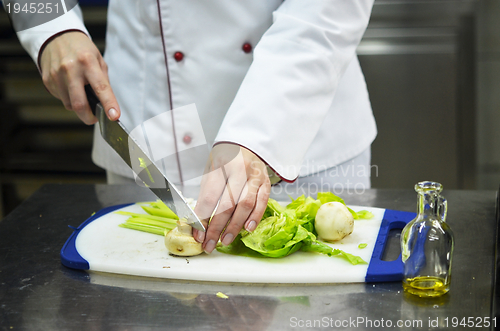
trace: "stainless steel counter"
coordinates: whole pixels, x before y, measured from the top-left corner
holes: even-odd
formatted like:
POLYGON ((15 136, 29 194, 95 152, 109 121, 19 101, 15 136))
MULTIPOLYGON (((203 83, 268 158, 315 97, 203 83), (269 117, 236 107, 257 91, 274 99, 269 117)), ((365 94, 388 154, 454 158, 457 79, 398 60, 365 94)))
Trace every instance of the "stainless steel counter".
MULTIPOLYGON (((263 285, 196 282, 143 278, 78 271, 66 268, 60 264, 59 251, 72 231, 67 225, 78 226, 94 212, 111 205, 154 199, 146 190, 136 186, 78 185, 46 185, 0 222, 0 330, 260 330, 383 329, 424 330, 494 329, 495 307, 495 266, 497 223, 495 215, 495 191, 443 191, 449 202, 448 220, 455 233, 456 245, 453 264, 451 289, 450 293, 438 300, 422 300, 404 295, 400 282, 371 284, 289 285, 263 285), (228 295, 230 299, 221 299, 215 295, 219 291, 228 295)), ((368 190, 359 195, 346 192, 340 195, 350 204, 414 211, 416 207, 416 192, 409 190, 368 190)), ((296 195, 303 192, 277 192, 275 198, 286 198, 287 194, 296 195)), ((185 196, 196 196, 196 190, 182 188, 185 196)))

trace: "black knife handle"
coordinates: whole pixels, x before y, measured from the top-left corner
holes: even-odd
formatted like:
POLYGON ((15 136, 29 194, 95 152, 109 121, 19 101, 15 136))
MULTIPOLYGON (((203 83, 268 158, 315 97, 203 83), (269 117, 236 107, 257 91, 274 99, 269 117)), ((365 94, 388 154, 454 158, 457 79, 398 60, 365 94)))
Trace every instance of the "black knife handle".
POLYGON ((90 84, 88 84, 84 86, 84 87, 87 97, 88 102, 93 114, 96 115, 97 106, 100 102, 98 98, 92 88, 90 84))

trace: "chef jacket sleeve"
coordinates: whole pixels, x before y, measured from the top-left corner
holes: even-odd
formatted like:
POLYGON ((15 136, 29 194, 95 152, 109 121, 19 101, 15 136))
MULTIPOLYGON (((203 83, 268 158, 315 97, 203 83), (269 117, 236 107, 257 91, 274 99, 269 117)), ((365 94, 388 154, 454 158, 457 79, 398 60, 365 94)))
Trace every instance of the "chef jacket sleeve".
POLYGON ((356 49, 367 27, 374 0, 286 0, 273 14, 273 22, 254 49, 254 59, 223 122, 214 143, 228 142, 243 146, 255 153, 284 180, 292 181, 297 178, 304 157, 331 105, 340 79, 355 55, 356 49))
POLYGON ((47 43, 55 37, 65 32, 74 31, 81 31, 90 37, 90 36, 84 24, 81 9, 78 4, 66 13, 50 21, 34 27, 21 31, 16 31, 16 32, 21 44, 39 67, 40 55, 47 43))

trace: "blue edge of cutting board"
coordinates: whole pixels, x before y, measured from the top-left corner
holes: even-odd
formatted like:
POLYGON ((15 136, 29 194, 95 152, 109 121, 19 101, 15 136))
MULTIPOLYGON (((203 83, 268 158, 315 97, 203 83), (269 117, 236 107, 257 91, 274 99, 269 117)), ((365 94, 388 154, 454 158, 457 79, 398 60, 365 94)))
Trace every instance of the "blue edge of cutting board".
MULTIPOLYGON (((386 210, 383 218, 374 248, 365 279, 367 283, 375 282, 402 281, 403 265, 400 255, 395 261, 385 261, 381 259, 385 249, 389 232, 394 229, 401 229, 416 216, 416 213, 392 210, 386 210)), ((85 221, 77 228, 72 228, 75 230, 68 239, 61 250, 61 261, 64 266, 75 269, 85 270, 89 270, 89 264, 85 259, 81 257, 76 248, 75 243, 79 232, 88 224, 102 216, 115 210, 131 205, 132 204, 123 204, 105 208, 97 212, 85 221)))
POLYGON ((70 226, 74 231, 68 239, 62 248, 60 253, 61 259, 62 264, 67 267, 75 269, 86 270, 90 268, 89 264, 78 252, 76 248, 76 239, 80 231, 86 226, 93 221, 104 215, 116 210, 126 207, 133 204, 132 202, 128 204, 124 204, 107 207, 97 212, 85 221, 77 228, 70 226))

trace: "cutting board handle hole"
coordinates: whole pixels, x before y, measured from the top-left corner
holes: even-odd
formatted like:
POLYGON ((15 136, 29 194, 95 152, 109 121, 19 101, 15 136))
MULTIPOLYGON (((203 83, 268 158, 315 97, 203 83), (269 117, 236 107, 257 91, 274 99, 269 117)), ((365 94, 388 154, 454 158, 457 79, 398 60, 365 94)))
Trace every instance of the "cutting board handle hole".
POLYGON ((395 229, 390 229, 388 234, 386 243, 381 259, 383 261, 394 261, 400 256, 401 250, 400 240, 401 234, 402 229, 394 228, 395 229))

